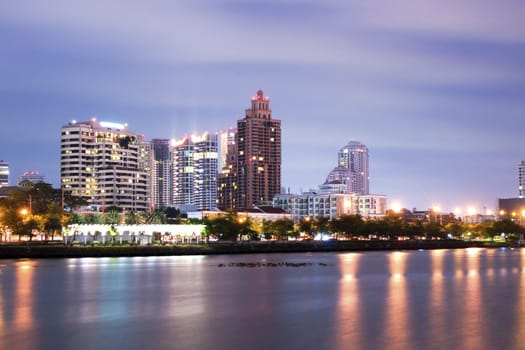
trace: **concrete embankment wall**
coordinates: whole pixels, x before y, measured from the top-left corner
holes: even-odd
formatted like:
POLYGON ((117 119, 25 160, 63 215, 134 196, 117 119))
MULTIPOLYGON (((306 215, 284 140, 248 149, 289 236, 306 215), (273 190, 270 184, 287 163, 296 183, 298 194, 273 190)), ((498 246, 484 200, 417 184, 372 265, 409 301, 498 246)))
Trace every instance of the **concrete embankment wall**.
POLYGON ((352 251, 397 250, 432 249, 453 249, 473 247, 495 247, 503 246, 481 242, 472 242, 449 240, 442 241, 346 241, 324 242, 311 241, 295 242, 276 241, 266 242, 229 242, 211 243, 207 245, 160 245, 138 246, 125 245, 103 246, 69 246, 53 244, 32 243, 12 244, 0 244, 0 258, 8 259, 23 258, 59 258, 145 256, 196 255, 267 253, 352 251))

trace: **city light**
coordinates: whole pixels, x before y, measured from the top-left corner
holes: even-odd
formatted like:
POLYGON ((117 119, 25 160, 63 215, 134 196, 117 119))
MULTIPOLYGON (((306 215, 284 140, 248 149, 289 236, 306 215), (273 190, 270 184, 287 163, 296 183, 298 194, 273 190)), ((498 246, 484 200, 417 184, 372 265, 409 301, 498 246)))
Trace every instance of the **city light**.
POLYGON ((391 210, 395 213, 399 213, 401 211, 402 207, 400 203, 396 202, 394 202, 391 207, 391 210))

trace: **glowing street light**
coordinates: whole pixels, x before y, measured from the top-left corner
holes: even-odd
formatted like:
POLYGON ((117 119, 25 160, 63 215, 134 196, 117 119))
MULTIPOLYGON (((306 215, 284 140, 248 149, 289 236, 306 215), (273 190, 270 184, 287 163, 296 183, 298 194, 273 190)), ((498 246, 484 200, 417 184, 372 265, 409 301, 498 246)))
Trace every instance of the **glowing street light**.
POLYGON ((20 214, 25 217, 26 216, 27 216, 29 212, 28 209, 24 208, 23 207, 20 211, 20 214))
POLYGON ((391 209, 395 214, 396 212, 396 214, 400 212, 402 208, 400 203, 396 202, 394 202, 391 207, 391 209))

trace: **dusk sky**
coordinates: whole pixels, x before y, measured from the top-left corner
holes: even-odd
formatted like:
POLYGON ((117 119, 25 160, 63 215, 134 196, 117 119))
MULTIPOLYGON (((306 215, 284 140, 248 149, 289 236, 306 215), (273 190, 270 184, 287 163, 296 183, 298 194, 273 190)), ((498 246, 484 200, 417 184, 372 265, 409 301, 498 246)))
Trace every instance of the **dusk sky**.
POLYGON ((193 132, 213 132, 235 126, 250 104, 250 98, 261 88, 270 98, 273 117, 282 120, 282 186, 296 192, 318 187, 336 164, 338 150, 352 139, 369 146, 371 193, 387 195, 389 204, 399 202, 403 207, 425 209, 437 204, 446 211, 470 207, 494 209, 497 198, 517 196, 517 165, 525 156, 525 1, 497 1, 492 0, 362 1, 340 0, 312 1, 246 1, 208 0, 168 1, 16 1, 0 1, 0 158, 11 164, 11 185, 24 170, 36 170, 45 175, 47 182, 59 187, 60 149, 60 127, 74 119, 81 121, 96 117, 100 120, 128 123, 130 130, 143 134, 148 138, 178 138, 193 132))

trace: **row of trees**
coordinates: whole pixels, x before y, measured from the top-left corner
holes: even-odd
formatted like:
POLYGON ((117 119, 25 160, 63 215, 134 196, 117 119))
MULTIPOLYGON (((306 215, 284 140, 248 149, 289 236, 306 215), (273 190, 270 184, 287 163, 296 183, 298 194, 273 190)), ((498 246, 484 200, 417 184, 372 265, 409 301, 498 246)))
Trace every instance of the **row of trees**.
POLYGON ((307 218, 296 224, 287 219, 281 219, 274 221, 258 221, 231 213, 226 215, 204 220, 211 234, 220 239, 228 240, 243 239, 279 239, 296 238, 302 235, 307 238, 313 238, 318 234, 325 234, 337 239, 397 239, 401 238, 416 239, 445 239, 449 238, 462 239, 493 239, 497 236, 509 240, 516 240, 520 234, 525 234, 525 228, 517 223, 510 220, 504 220, 479 224, 469 224, 456 220, 444 225, 437 222, 407 221, 403 220, 401 216, 392 213, 382 218, 365 220, 359 215, 346 215, 332 220, 323 217, 315 219, 307 218))
POLYGON ((46 183, 36 183, 31 186, 16 188, 5 198, 0 199, 0 241, 5 240, 8 232, 20 238, 25 237, 32 241, 35 232, 44 233, 46 239, 53 239, 56 234, 60 234, 64 226, 70 224, 117 224, 121 223, 132 224, 176 224, 181 220, 179 211, 173 208, 167 208, 161 211, 135 212, 124 213, 121 208, 111 207, 107 208, 103 213, 76 214, 74 210, 87 204, 85 201, 53 187, 46 183))
POLYGON ((27 236, 32 239, 34 231, 43 232, 46 236, 51 238, 62 230, 63 225, 67 222, 68 218, 67 214, 63 209, 64 205, 70 208, 75 208, 85 203, 78 198, 62 192, 60 189, 54 189, 50 184, 44 183, 37 183, 31 186, 16 188, 12 191, 8 197, 0 199, 0 240, 3 240, 8 231, 17 236, 27 236))
MULTIPOLYGON (((281 219, 273 221, 260 221, 231 212, 224 215, 192 221, 196 223, 203 223, 207 225, 209 234, 221 240, 252 239, 285 239, 303 236, 311 238, 320 233, 328 234, 335 238, 356 239, 385 238, 389 239, 408 238, 415 239, 419 238, 434 239, 450 238, 467 239, 493 239, 498 235, 508 240, 514 240, 525 233, 525 228, 512 220, 504 220, 481 224, 467 224, 455 219, 445 225, 438 222, 409 221, 393 212, 382 218, 365 221, 360 215, 347 215, 331 220, 323 217, 315 219, 306 218, 295 224, 290 219, 281 219)), ((4 238, 8 229, 13 235, 33 237, 33 232, 41 232, 50 238, 61 231, 63 226, 69 224, 176 224, 182 221, 179 211, 173 208, 146 212, 124 212, 118 208, 106 208, 105 213, 91 213, 82 215, 74 213, 74 209, 87 203, 45 183, 38 183, 28 188, 17 188, 6 198, 0 199, 0 241, 4 238), (64 207, 72 210, 63 210, 64 207)))

